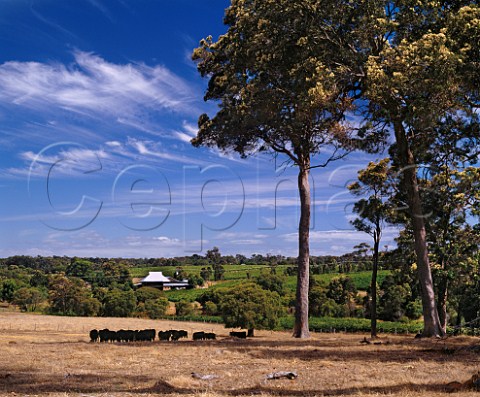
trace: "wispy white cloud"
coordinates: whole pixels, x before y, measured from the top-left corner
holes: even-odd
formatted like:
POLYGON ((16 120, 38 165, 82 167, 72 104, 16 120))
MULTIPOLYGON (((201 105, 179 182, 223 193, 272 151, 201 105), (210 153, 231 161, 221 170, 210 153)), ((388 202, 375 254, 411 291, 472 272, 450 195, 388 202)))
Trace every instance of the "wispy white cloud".
POLYGON ((0 65, 0 102, 13 104, 27 108, 45 111, 52 108, 60 108, 92 116, 107 116, 125 120, 131 119, 136 120, 143 110, 164 110, 191 114, 193 108, 192 104, 198 96, 192 90, 187 82, 165 67, 160 65, 152 67, 140 63, 116 64, 109 62, 95 54, 79 51, 74 51, 74 63, 68 66, 58 63, 21 62, 13 61, 0 65))
MULTIPOLYGON (((310 232, 310 244, 328 244, 337 245, 341 243, 345 246, 352 246, 361 242, 368 241, 371 239, 367 233, 354 230, 314 230, 310 232)), ((384 229, 382 238, 385 244, 393 242, 394 238, 398 236, 399 229, 392 227, 388 227, 384 229)), ((289 233, 280 236, 285 242, 298 242, 298 233, 289 233)))
POLYGON ((112 22, 114 21, 114 19, 111 14, 107 7, 100 1, 98 0, 87 0, 93 7, 97 9, 108 19, 112 22))
MULTIPOLYGON (((131 234, 118 238, 113 238, 102 233, 92 230, 82 230, 74 233, 51 232, 46 234, 39 241, 38 245, 34 245, 25 250, 25 254, 36 255, 46 255, 91 256, 93 255, 103 257, 157 257, 160 255, 166 257, 181 256, 189 253, 188 246, 196 246, 201 242, 194 240, 184 241, 169 237, 163 238, 164 236, 157 237, 146 235, 131 234)), ((5 256, 13 255, 17 253, 14 249, 0 247, 0 255, 5 256)), ((208 245, 208 240, 204 240, 203 243, 208 245)))

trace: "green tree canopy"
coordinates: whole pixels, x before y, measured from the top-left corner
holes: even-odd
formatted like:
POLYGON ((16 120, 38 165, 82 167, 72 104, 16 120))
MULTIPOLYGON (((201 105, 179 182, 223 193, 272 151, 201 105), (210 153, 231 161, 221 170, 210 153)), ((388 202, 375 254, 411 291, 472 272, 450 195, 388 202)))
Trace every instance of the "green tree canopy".
POLYGON ((254 329, 274 329, 278 324, 278 320, 283 311, 280 297, 278 293, 262 289, 259 285, 252 283, 245 283, 236 287, 224 291, 220 298, 219 309, 223 318, 226 327, 237 327, 244 328, 249 330, 249 335, 253 337, 254 329))
POLYGON ((141 287, 135 291, 135 296, 138 303, 142 302, 143 303, 144 303, 148 300, 154 300, 164 296, 164 293, 160 290, 156 288, 150 287, 141 287))
POLYGON ((46 301, 47 299, 47 294, 43 291, 38 288, 34 287, 23 287, 17 290, 16 290, 13 296, 13 303, 14 303, 20 306, 21 310, 34 312, 37 309, 38 305, 46 301))
POLYGON ((118 317, 130 317, 134 311, 136 307, 136 301, 134 292, 132 290, 124 291, 118 289, 114 289, 107 292, 104 297, 103 308, 103 313, 105 316, 118 317))

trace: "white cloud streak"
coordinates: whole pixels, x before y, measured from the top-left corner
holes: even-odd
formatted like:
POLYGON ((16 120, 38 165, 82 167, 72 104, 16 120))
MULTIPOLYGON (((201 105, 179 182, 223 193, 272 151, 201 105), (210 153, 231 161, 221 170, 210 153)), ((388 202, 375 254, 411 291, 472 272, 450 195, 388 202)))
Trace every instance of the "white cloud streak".
POLYGON ((191 113, 192 103, 197 96, 189 87, 188 83, 165 67, 160 65, 152 67, 142 64, 126 64, 122 65, 111 63, 94 54, 75 50, 73 64, 66 66, 59 63, 44 64, 37 62, 23 62, 11 61, 0 65, 0 101, 25 107, 36 110, 46 110, 52 107, 64 109, 92 116, 108 116, 123 119, 138 116, 144 109, 162 109, 182 113, 191 113))

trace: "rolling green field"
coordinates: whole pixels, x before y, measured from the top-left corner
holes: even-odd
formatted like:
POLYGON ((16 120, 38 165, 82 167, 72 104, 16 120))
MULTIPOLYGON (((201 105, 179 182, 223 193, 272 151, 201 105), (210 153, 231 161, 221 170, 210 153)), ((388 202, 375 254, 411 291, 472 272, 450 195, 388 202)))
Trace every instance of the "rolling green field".
MULTIPOLYGON (((371 278, 371 271, 363 271, 346 274, 331 273, 319 275, 313 275, 313 278, 322 286, 327 286, 332 279, 344 276, 352 278, 358 290, 365 290, 369 287, 371 278)), ((166 295, 170 301, 177 302, 181 300, 194 301, 205 292, 205 289, 193 289, 189 290, 178 290, 166 291, 166 295)), ((220 282, 210 288, 231 287, 242 282, 247 281, 246 273, 248 269, 244 269, 244 277, 238 277, 241 273, 236 270, 232 272, 236 277, 227 277, 230 266, 226 266, 225 280, 220 282)), ((286 286, 287 290, 294 292, 296 288, 296 276, 288 276, 286 279, 286 286)), ((380 270, 378 276, 378 282, 380 285, 383 280, 391 271, 386 270, 380 270)), ((262 268, 250 266, 251 277, 255 277, 259 275, 262 268)), ((165 268, 155 268, 155 271, 161 271, 165 268)), ((233 265, 232 268, 236 268, 241 267, 233 265)))
MULTIPOLYGON (((225 272, 224 277, 224 281, 237 280, 247 280, 249 275, 252 278, 258 277, 262 271, 270 271, 270 266, 254 265, 224 265, 225 272)), ((354 272, 346 274, 333 273, 329 273, 318 275, 313 275, 316 281, 325 286, 334 278, 342 276, 350 276, 354 281, 358 290, 366 290, 370 283, 371 275, 371 271, 362 271, 360 272, 354 272)), ((160 271, 168 276, 174 274, 176 267, 172 266, 165 266, 163 267, 153 267, 131 268, 130 271, 132 277, 137 278, 146 277, 150 271, 160 271)), ((202 266, 195 266, 183 266, 182 268, 186 273, 199 275, 201 270, 202 266)), ((287 287, 290 289, 295 289, 296 281, 296 276, 287 277, 287 287)), ((386 275, 391 272, 387 270, 380 270, 378 273, 378 282, 380 285, 386 275)), ((277 274, 281 274, 289 265, 280 265, 276 267, 277 274)))

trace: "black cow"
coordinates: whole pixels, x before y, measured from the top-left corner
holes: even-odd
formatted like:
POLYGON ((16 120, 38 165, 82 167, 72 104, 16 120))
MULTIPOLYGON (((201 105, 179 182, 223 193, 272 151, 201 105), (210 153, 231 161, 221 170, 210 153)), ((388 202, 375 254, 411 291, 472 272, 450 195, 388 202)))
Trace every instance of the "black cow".
POLYGON ((205 333, 204 335, 204 339, 209 340, 215 340, 216 338, 216 334, 214 333, 205 333))
POLYGON ((117 332, 117 341, 122 342, 128 342, 128 331, 122 329, 118 331, 117 332))
POLYGON ((146 329, 146 336, 148 341, 154 341, 156 336, 156 330, 154 329, 146 329))
POLYGON ((194 332, 192 336, 192 337, 194 341, 199 340, 204 340, 205 338, 205 332, 201 331, 199 332, 194 332))
POLYGON ((181 338, 187 338, 188 336, 188 332, 183 330, 170 330, 170 336, 172 341, 177 341, 181 338))
POLYGON ((231 333, 230 331, 230 336, 233 337, 242 339, 246 339, 247 337, 247 332, 245 331, 241 331, 235 332, 237 331, 232 331, 231 333))
POLYGON ((159 331, 158 336, 159 340, 162 341, 169 341, 171 336, 171 335, 170 331, 159 331))
POLYGON ((98 332, 99 340, 101 343, 110 341, 109 340, 109 335, 110 331, 107 329, 103 329, 99 331, 98 332))
POLYGON ((89 334, 90 338, 90 342, 97 342, 97 341, 99 338, 99 333, 97 329, 92 329, 89 334))

